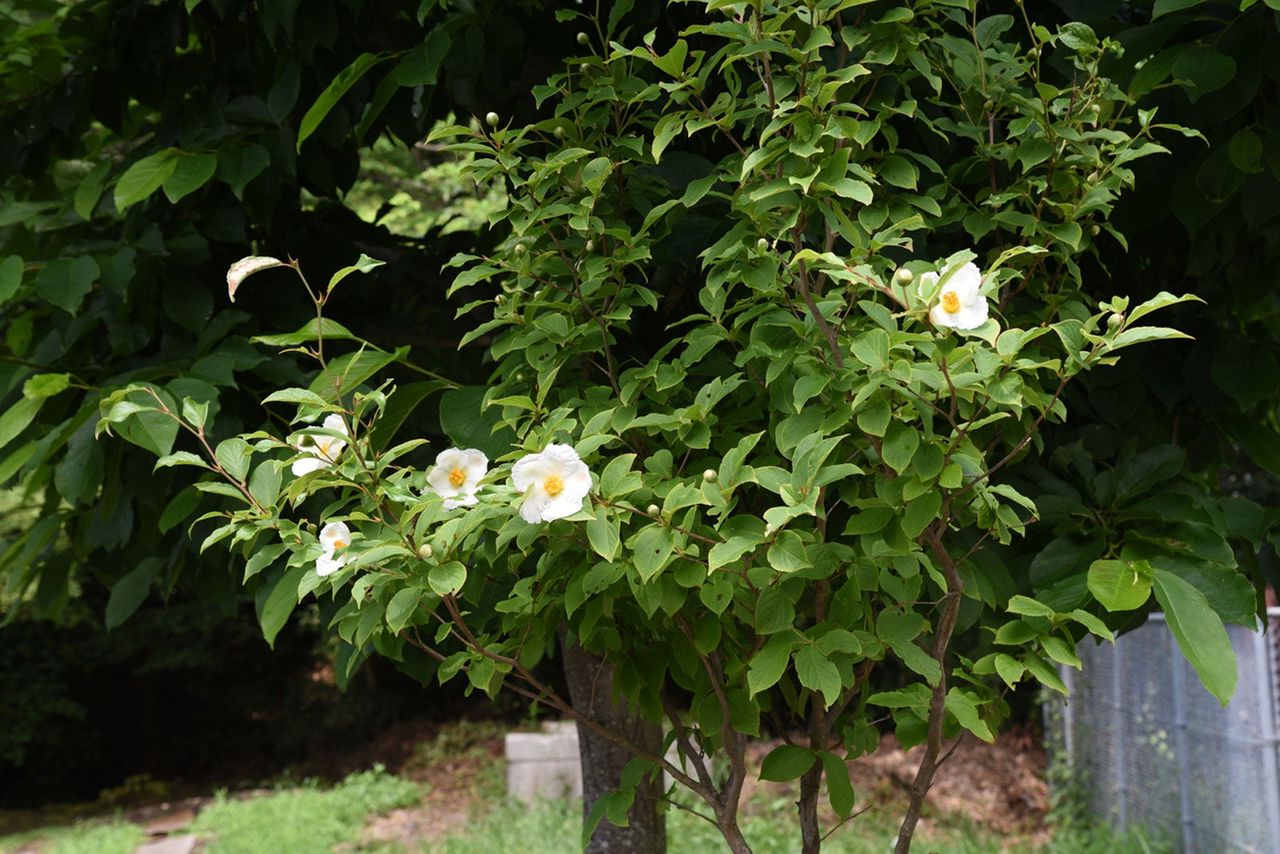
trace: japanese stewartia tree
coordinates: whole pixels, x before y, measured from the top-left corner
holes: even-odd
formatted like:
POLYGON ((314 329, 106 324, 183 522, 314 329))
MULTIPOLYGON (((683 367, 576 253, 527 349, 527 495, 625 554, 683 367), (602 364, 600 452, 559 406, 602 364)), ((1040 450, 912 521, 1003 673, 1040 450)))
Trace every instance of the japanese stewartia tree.
MULTIPOLYGON (((877 749, 876 720, 891 715, 901 743, 926 745, 896 846, 908 851, 924 798, 950 746, 967 734, 989 741, 1007 714, 1004 692, 1027 677, 1061 690, 1055 664, 1078 665, 1073 646, 1089 634, 1102 638, 1157 599, 1206 686, 1225 701, 1236 678, 1222 620, 1239 615, 1215 585, 1238 578, 1230 548, 1164 561, 1178 546, 1142 513, 1087 532, 1102 539, 1098 560, 1065 560, 1051 572, 1024 572, 1015 543, 1046 513, 1010 473, 1041 447, 1043 428, 1070 419, 1063 394, 1087 372, 1109 369, 1133 345, 1186 337, 1151 316, 1194 296, 1100 297, 1088 274, 1107 241, 1125 241, 1109 216, 1134 183, 1133 162, 1164 153, 1165 138, 1195 134, 1138 107, 1102 70, 1122 49, 1081 22, 1047 26, 1023 13, 980 16, 963 3, 714 2, 681 4, 688 19, 678 33, 629 29, 625 2, 598 17, 567 9, 556 18, 580 30, 581 53, 532 92, 544 117, 526 124, 496 114, 438 131, 433 142, 467 157, 474 180, 508 187, 494 250, 456 255, 452 292, 467 297, 461 346, 485 358, 489 382, 442 395, 439 422, 450 443, 434 447, 401 429, 407 409, 452 383, 438 376, 406 398, 396 340, 365 341, 329 309, 332 296, 357 287, 379 304, 378 263, 364 256, 320 285, 281 247, 231 266, 228 295, 266 288, 311 302, 315 316, 295 332, 258 339, 311 361, 305 382, 281 384, 263 398, 278 426, 226 437, 213 433, 206 404, 169 387, 133 382, 103 399, 99 426, 147 448, 165 436, 158 467, 193 466, 219 507, 192 521, 206 548, 228 546, 247 578, 264 577, 262 621, 269 636, 307 596, 329 601, 348 669, 369 654, 430 656, 441 681, 459 678, 490 694, 505 688, 567 715, 635 755, 616 794, 598 802, 589 822, 624 820, 639 787, 668 774, 694 797, 734 851, 750 850, 738 824, 747 738, 767 730, 794 735, 764 760, 762 777, 799 781, 798 830, 803 851, 819 850, 821 790, 842 822, 855 812, 847 759, 877 749), (677 761, 581 711, 536 673, 562 639, 606 662, 617 695, 666 730, 677 761), (952 646, 958 627, 976 635, 960 655, 952 646)), ((1110 488, 1138 497, 1169 464, 1148 458, 1110 488)))

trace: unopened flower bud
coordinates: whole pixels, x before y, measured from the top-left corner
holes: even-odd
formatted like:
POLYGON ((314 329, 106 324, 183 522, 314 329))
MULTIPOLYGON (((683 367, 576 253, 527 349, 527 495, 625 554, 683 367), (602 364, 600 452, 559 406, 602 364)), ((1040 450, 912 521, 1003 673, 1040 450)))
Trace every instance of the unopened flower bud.
POLYGON ((524 256, 528 250, 526 245, 522 243, 517 243, 513 249, 514 253, 518 256, 524 256))
POLYGON ((506 301, 506 297, 502 294, 498 294, 495 298, 495 304, 499 306, 503 305, 506 301))
POLYGON ((654 504, 649 504, 646 511, 650 516, 656 516, 660 514, 660 509, 658 505, 654 504))
POLYGON ((518 382, 525 382, 525 376, 523 372, 517 372, 514 379, 518 382))
POLYGON ((1028 56, 1032 61, 1036 60, 1039 56, 1039 49, 1033 46, 1028 52, 1028 56))
POLYGON ((1090 227, 1090 234, 1096 237, 1101 233, 1101 229, 1099 225, 1095 224, 1090 227))
POLYGON ((493 111, 486 113, 485 120, 488 125, 496 128, 500 120, 500 118, 497 113, 493 111))
POLYGON ((556 126, 553 132, 554 136, 558 139, 563 139, 565 134, 565 130, 563 126, 556 126))
POLYGON ((709 483, 717 481, 718 476, 716 471, 712 469, 708 469, 703 472, 702 477, 704 481, 709 483))
POLYGON ((593 240, 589 239, 585 242, 584 250, 588 253, 594 252, 595 248, 595 244, 593 240))
POLYGON ((586 75, 590 73, 591 68, 588 63, 581 63, 579 66, 579 73, 582 75, 586 75))
POLYGON ((1100 178, 1100 173, 1096 170, 1088 175, 1086 179, 1088 183, 1093 184, 1098 182, 1100 178))
POLYGON ((425 560, 430 559, 433 555, 433 549, 431 545, 425 542, 424 544, 420 545, 417 552, 420 557, 425 560))
POLYGON ((581 45, 587 45, 589 42, 589 37, 587 33, 583 32, 579 32, 576 37, 577 43, 581 45))
POLYGON ((995 104, 992 99, 988 99, 984 102, 983 107, 984 111, 991 112, 994 108, 995 104))
POLYGON ((760 237, 757 242, 757 247, 759 251, 763 252, 768 250, 769 244, 766 238, 760 237))
POLYGON ((1112 312, 1107 319, 1107 325, 1113 329, 1118 328, 1122 324, 1124 319, 1122 313, 1112 312))
POLYGON ((905 268, 901 268, 896 271, 895 276, 896 281, 901 285, 908 285, 913 281, 914 275, 911 270, 905 268))

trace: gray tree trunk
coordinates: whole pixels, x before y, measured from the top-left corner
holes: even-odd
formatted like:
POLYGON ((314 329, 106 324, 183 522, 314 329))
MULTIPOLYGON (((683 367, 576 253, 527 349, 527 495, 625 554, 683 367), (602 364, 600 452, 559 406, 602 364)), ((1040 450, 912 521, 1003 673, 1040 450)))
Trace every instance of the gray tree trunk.
MULTIPOLYGON (((615 704, 613 698, 612 668, 600 658, 586 651, 562 633, 561 646, 571 702, 575 708, 655 754, 662 753, 662 727, 648 721, 621 699, 615 704)), ((629 814, 629 826, 617 827, 604 818, 598 825, 586 849, 587 854, 666 854, 665 812, 660 807, 659 798, 663 796, 662 779, 660 774, 657 780, 642 781, 629 814)), ((596 800, 617 790, 625 766, 633 757, 628 751, 579 723, 578 729, 583 784, 584 818, 589 814, 596 800)))

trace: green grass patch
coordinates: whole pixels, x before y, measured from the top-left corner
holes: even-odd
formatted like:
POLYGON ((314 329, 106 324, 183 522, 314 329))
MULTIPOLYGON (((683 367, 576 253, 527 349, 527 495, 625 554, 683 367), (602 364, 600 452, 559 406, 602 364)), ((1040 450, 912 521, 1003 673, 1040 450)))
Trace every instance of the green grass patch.
POLYGON ((42 854, 129 854, 146 838, 142 828, 121 820, 114 820, 109 822, 80 822, 66 826, 47 828, 21 834, 0 838, 0 852, 11 852, 37 841, 43 843, 42 854))
POLYGON ((311 784, 248 800, 234 800, 222 795, 200 813, 189 829, 206 841, 205 850, 211 854, 278 854, 282 852, 328 852, 341 843, 357 843, 368 819, 396 808, 409 806, 419 801, 423 793, 421 785, 389 774, 379 766, 372 770, 351 775, 339 785, 327 790, 311 784))

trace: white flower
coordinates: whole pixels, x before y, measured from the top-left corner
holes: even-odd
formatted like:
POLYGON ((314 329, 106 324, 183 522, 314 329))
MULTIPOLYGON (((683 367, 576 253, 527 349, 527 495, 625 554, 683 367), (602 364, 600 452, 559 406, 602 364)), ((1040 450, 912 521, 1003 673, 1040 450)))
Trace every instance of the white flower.
POLYGON ((336 554, 341 550, 345 549, 351 543, 351 533, 347 525, 342 522, 330 522, 321 529, 318 536, 322 549, 322 555, 317 559, 316 566, 317 574, 322 577, 332 574, 345 565, 347 561, 345 554, 336 554))
MULTIPOLYGON (((346 446, 346 441, 335 436, 323 435, 306 436, 310 444, 299 444, 294 447, 312 457, 296 460, 291 467, 293 475, 299 477, 332 465, 346 446)), ((341 416, 337 414, 329 414, 322 423, 323 428, 344 435, 349 435, 341 416)))
POLYGON ((512 481, 516 489, 523 493, 524 499, 520 511, 522 518, 531 523, 552 521, 570 516, 582 508, 583 502, 591 487, 590 471, 570 445, 550 444, 540 453, 528 455, 515 463, 512 470, 512 481))
POLYGON ((434 466, 427 475, 427 481, 432 490, 445 499, 444 506, 448 511, 463 506, 471 506, 477 504, 476 491, 488 468, 488 459, 484 453, 476 449, 450 448, 439 453, 434 466))
MULTIPOLYGON (((975 264, 969 261, 949 276, 938 295, 938 300, 928 314, 933 326, 969 330, 981 326, 988 318, 988 306, 986 298, 980 293, 982 274, 975 264)), ((924 273, 922 279, 927 288, 936 285, 939 277, 936 273, 924 273)))

